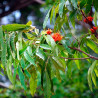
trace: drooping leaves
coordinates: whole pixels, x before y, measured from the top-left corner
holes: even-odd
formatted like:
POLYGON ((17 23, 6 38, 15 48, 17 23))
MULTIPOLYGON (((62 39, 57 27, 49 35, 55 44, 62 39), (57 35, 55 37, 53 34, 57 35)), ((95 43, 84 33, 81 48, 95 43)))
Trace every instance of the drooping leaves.
POLYGON ((7 61, 7 68, 6 66, 7 74, 8 76, 10 81, 11 81, 12 84, 14 84, 14 79, 12 73, 12 57, 10 55, 10 57, 7 61))
POLYGON ((65 2, 66 1, 62 0, 62 2, 60 2, 59 7, 59 14, 62 19, 63 12, 63 8, 65 4, 65 2))
POLYGON ((2 51, 1 52, 1 58, 2 64, 5 68, 6 64, 6 56, 7 46, 6 41, 4 41, 3 35, 3 31, 1 25, 0 28, 0 43, 1 47, 0 45, 2 51))
POLYGON ((92 80, 95 86, 97 86, 96 82, 96 78, 95 74, 97 73, 94 73, 94 68, 95 70, 97 65, 98 67, 98 61, 96 60, 95 60, 90 67, 88 71, 88 83, 91 90, 92 90, 92 80))
POLYGON ((31 74, 30 81, 30 91, 32 96, 34 96, 35 92, 36 92, 37 84, 37 73, 35 68, 33 66, 33 70, 31 74))
POLYGON ((45 71, 45 79, 46 77, 45 85, 44 94, 45 98, 50 98, 51 94, 51 86, 49 78, 47 71, 45 71))
POLYGON ((3 30, 4 31, 8 31, 6 32, 13 31, 17 31, 25 29, 27 27, 28 29, 29 26, 28 25, 24 25, 23 23, 23 25, 21 24, 6 24, 8 25, 4 25, 2 26, 3 30))
POLYGON ((75 8, 77 8, 78 1, 76 0, 71 0, 72 3, 75 8))
POLYGON ((98 46, 91 40, 87 40, 87 46, 93 50, 94 52, 98 54, 98 46))
POLYGON ((30 56, 26 50, 24 53, 24 55, 25 59, 29 62, 34 65, 36 65, 33 57, 30 56))
POLYGON ((21 84, 23 87, 25 91, 27 88, 25 84, 25 77, 19 65, 18 68, 18 73, 21 84))
POLYGON ((46 27, 49 16, 50 12, 51 9, 50 9, 47 14, 44 21, 43 26, 44 30, 45 28, 46 27))

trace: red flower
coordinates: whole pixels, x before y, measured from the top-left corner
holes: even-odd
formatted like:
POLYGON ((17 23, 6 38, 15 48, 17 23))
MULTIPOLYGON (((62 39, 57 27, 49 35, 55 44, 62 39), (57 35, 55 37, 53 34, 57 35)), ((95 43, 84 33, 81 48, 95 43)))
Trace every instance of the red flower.
POLYGON ((92 26, 94 27, 90 29, 92 33, 95 33, 97 29, 97 27, 92 26))
POLYGON ((52 37, 56 43, 57 40, 58 41, 62 40, 62 36, 58 33, 54 33, 52 36, 52 37))
POLYGON ((51 31, 53 30, 49 29, 45 32, 49 35, 53 32, 51 31))
POLYGON ((87 23, 87 19, 84 19, 84 22, 87 23))
POLYGON ((95 30, 91 28, 92 29, 90 29, 92 33, 95 33, 95 30))
POLYGON ((98 30, 96 29, 98 28, 93 26, 93 29, 96 30, 98 30))
POLYGON ((86 23, 92 22, 93 18, 94 17, 88 16, 86 20, 85 18, 84 21, 86 23))

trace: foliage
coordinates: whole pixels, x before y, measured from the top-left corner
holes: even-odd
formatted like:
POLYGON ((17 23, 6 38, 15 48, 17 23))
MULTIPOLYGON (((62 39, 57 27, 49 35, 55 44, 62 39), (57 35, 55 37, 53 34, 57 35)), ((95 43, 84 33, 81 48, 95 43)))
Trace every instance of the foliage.
MULTIPOLYGON (((98 34, 96 29, 93 33, 89 30, 88 29, 88 33, 84 34, 80 34, 79 38, 75 38, 75 37, 71 31, 71 29, 76 29, 76 20, 81 21, 83 16, 86 20, 86 24, 90 25, 91 29, 95 28, 95 26, 92 21, 93 21, 93 18, 89 20, 86 16, 87 15, 88 15, 91 10, 91 4, 87 2, 89 1, 87 0, 61 0, 57 0, 54 2, 47 0, 46 4, 49 4, 50 8, 47 14, 44 22, 43 25, 44 30, 40 31, 33 26, 32 26, 30 21, 25 25, 18 24, 14 24, 2 25, 0 28, 0 68, 2 68, 7 75, 12 84, 15 86, 15 83, 19 80, 21 84, 25 91, 27 91, 27 87, 29 86, 32 95, 33 97, 35 93, 37 88, 37 79, 39 72, 41 76, 40 78, 41 80, 41 89, 43 90, 45 98, 50 98, 50 97, 54 92, 53 81, 55 77, 57 78, 59 82, 62 82, 61 73, 66 75, 66 73, 70 79, 72 76, 73 68, 73 64, 77 66, 76 70, 81 70, 82 66, 86 66, 86 62, 85 64, 80 60, 85 60, 88 64, 89 65, 88 76, 87 78, 90 89, 93 90, 92 87, 92 81, 94 85, 97 89, 97 84, 96 79, 98 76, 98 57, 96 57, 98 54, 98 34), (50 18, 50 22, 54 24, 54 30, 51 30, 51 34, 50 32, 48 35, 47 30, 45 30, 47 23, 49 16, 50 18), (94 56, 93 56, 89 54, 89 49, 90 51, 91 49, 94 54, 94 56), (19 78, 17 80, 17 74, 19 78), (55 36, 55 41, 53 36, 55 36), (57 35, 58 33, 59 37, 57 35)), ((97 1, 91 0, 91 3, 93 3, 95 9, 97 14, 97 1)), ((93 17, 97 17, 95 13, 93 17)), ((98 19, 94 19, 95 23, 98 19)), ((81 84, 79 81, 79 85, 81 84)), ((68 81, 71 82, 71 80, 68 81)), ((68 80, 64 81, 65 82, 68 80)))

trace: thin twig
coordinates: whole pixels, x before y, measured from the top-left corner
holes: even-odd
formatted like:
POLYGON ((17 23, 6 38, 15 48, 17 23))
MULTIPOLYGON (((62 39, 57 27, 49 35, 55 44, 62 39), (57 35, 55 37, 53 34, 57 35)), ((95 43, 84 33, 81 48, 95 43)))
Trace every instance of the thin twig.
POLYGON ((97 60, 98 60, 98 57, 93 56, 77 48, 76 47, 72 47, 68 46, 71 50, 72 49, 76 50, 85 54, 91 58, 97 60))
POLYGON ((81 60, 90 59, 90 57, 84 58, 70 58, 62 57, 58 57, 64 59, 76 60, 81 60))
POLYGON ((82 10, 80 10, 82 15, 82 17, 83 15, 85 19, 86 18, 88 20, 86 16, 85 15, 82 10))

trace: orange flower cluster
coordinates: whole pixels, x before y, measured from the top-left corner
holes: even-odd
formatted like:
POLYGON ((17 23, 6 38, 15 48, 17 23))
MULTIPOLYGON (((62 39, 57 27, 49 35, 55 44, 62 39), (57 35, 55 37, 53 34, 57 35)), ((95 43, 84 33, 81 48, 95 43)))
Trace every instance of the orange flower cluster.
POLYGON ((51 31, 53 30, 49 29, 45 32, 49 35, 53 32, 51 31))
POLYGON ((58 41, 62 40, 63 37, 58 33, 54 33, 52 36, 52 37, 56 43, 57 40, 58 41))
POLYGON ((54 40, 56 42, 62 40, 63 37, 59 34, 61 33, 53 33, 52 35, 52 30, 51 29, 47 29, 49 30, 46 30, 46 32, 49 36, 50 34, 51 36, 54 40))
POLYGON ((97 27, 92 26, 94 27, 90 29, 92 33, 95 33, 97 29, 97 27))
POLYGON ((88 16, 86 20, 85 18, 84 21, 85 23, 89 23, 92 22, 93 18, 94 17, 88 16))

